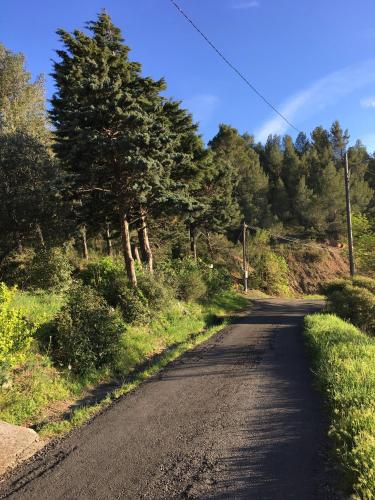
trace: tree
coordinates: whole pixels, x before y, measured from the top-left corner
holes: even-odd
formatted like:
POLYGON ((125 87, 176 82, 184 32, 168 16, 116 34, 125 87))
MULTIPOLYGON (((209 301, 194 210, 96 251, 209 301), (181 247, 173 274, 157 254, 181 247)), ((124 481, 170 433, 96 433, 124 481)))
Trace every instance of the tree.
POLYGON ((186 201, 190 202, 186 209, 187 216, 186 221, 189 228, 192 255, 196 258, 197 250, 197 240, 200 233, 204 233, 209 244, 210 232, 225 233, 230 227, 234 227, 239 220, 238 204, 235 199, 234 193, 235 177, 232 163, 223 158, 218 147, 219 137, 225 126, 221 126, 218 134, 209 144, 209 150, 205 149, 200 138, 191 134, 192 129, 184 141, 186 147, 178 150, 191 153, 187 156, 193 161, 181 162, 179 167, 175 172, 186 188, 186 201), (185 140, 190 136, 189 142, 185 140))
POLYGON ((48 143, 50 134, 48 128, 47 117, 45 109, 44 86, 44 79, 40 75, 34 83, 30 82, 31 77, 30 73, 25 70, 25 59, 22 53, 16 54, 6 49, 4 45, 0 44, 0 133, 13 133, 21 131, 37 139, 44 144, 48 143))
POLYGON ((286 135, 283 140, 283 159, 281 177, 284 189, 282 189, 284 200, 282 206, 284 206, 284 211, 280 213, 282 220, 291 223, 296 222, 295 204, 299 182, 303 174, 303 172, 300 159, 296 151, 292 140, 290 136, 286 135))
MULTIPOLYGON (((181 107, 181 103, 173 100, 167 100, 163 107, 163 112, 168 121, 172 139, 174 143, 170 173, 170 184, 164 187, 163 197, 159 197, 153 213, 154 217, 167 216, 174 216, 173 228, 179 233, 181 227, 180 222, 187 226, 189 232, 191 252, 196 257, 196 247, 198 235, 198 227, 196 223, 197 213, 202 214, 207 206, 206 201, 202 205, 201 189, 206 170, 212 158, 203 143, 202 139, 198 134, 198 125, 193 122, 192 115, 181 107)), ((170 236, 179 248, 180 242, 185 239, 176 235, 170 236)))
POLYGON ((306 134, 304 132, 300 132, 297 137, 295 143, 295 149, 300 156, 303 156, 308 150, 310 146, 310 143, 308 139, 306 134))
POLYGON ((338 121, 334 121, 332 125, 330 131, 329 138, 330 136, 330 141, 332 145, 333 154, 333 158, 337 163, 341 163, 344 157, 347 145, 349 141, 350 136, 349 135, 348 130, 343 131, 338 121))
POLYGON ((1 251, 3 257, 16 249, 22 248, 23 243, 30 243, 37 240, 42 247, 48 239, 56 240, 60 232, 55 224, 60 202, 57 193, 57 188, 60 181, 60 171, 50 152, 50 133, 45 108, 43 78, 39 77, 34 83, 30 81, 32 76, 24 68, 25 60, 23 55, 13 53, 0 44, 0 190, 2 202, 0 210, 1 242, 1 251))
POLYGON ((322 189, 322 176, 325 169, 332 160, 333 156, 332 146, 330 142, 328 132, 320 126, 315 128, 311 134, 311 146, 305 155, 307 166, 307 179, 308 187, 317 193, 322 189))
POLYGON ((61 60, 53 65, 57 91, 52 100, 51 118, 56 128, 55 136, 56 140, 55 151, 71 175, 72 188, 78 198, 83 194, 92 201, 94 192, 104 193, 107 209, 98 213, 103 218, 109 207, 111 213, 117 213, 127 274, 133 286, 137 285, 134 261, 131 250, 130 227, 133 217, 146 217, 150 198, 167 183, 171 160, 168 153, 171 146, 168 124, 163 115, 163 101, 159 93, 166 87, 163 80, 156 81, 141 76, 141 67, 139 63, 128 61, 129 47, 124 44, 119 29, 114 26, 108 14, 101 12, 96 20, 87 24, 89 35, 77 30, 71 34, 61 29, 58 33, 65 49, 56 51, 61 60))
POLYGON ((342 173, 338 172, 333 162, 329 162, 322 174, 321 181, 321 187, 319 191, 315 193, 314 199, 315 203, 313 209, 314 225, 317 230, 323 233, 325 232, 330 238, 337 240, 345 231, 345 191, 343 185, 343 180, 342 173))
POLYGON ((57 166, 47 149, 35 138, 21 132, 0 134, 0 194, 2 202, 0 209, 0 223, 2 236, 1 245, 4 256, 16 248, 22 248, 23 242, 38 239, 40 244, 44 247, 46 235, 56 240, 56 231, 57 225, 56 220, 58 201, 55 188, 59 174, 57 166))
POLYGON ((247 134, 241 136, 235 128, 221 124, 217 135, 213 139, 209 144, 214 154, 215 161, 219 161, 228 165, 228 170, 232 172, 233 194, 241 210, 243 217, 248 223, 257 224, 268 226, 272 218, 268 201, 268 193, 269 185, 268 178, 261 166, 259 156, 255 150, 253 137, 247 134))
POLYGON ((374 190, 370 185, 367 179, 371 180, 367 175, 369 167, 370 159, 365 147, 360 141, 357 141, 354 146, 349 148, 348 153, 350 175, 351 191, 351 199, 353 211, 357 213, 363 213, 367 211, 374 196, 374 190))
POLYGON ((293 206, 294 208, 294 212, 298 222, 305 227, 311 227, 312 223, 312 209, 314 198, 313 191, 308 188, 306 183, 306 179, 304 175, 299 179, 296 189, 293 206))

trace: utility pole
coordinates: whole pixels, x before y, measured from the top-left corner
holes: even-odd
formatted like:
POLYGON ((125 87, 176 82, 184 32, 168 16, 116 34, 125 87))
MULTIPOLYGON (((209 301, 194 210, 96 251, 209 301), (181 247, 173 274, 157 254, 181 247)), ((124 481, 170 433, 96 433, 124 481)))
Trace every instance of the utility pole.
POLYGON ((247 292, 248 290, 248 271, 246 253, 246 232, 247 226, 244 220, 243 225, 243 233, 242 237, 243 249, 243 271, 244 291, 247 292))
POLYGON ((344 173, 345 181, 346 205, 347 230, 348 234, 349 261, 350 265, 350 274, 352 278, 355 273, 355 266, 354 257, 353 242, 352 225, 351 214, 350 191, 350 182, 349 169, 348 158, 348 154, 346 151, 345 156, 345 175, 344 173))

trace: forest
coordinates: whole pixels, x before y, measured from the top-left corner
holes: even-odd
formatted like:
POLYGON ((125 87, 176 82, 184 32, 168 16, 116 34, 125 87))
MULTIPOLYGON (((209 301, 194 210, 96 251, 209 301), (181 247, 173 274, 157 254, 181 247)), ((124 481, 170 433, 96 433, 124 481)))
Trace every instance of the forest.
MULTIPOLYGON (((256 143, 250 134, 241 134, 231 125, 221 124, 216 136, 205 146, 191 115, 179 102, 165 97, 167 82, 142 76, 140 63, 129 60, 129 49, 108 16, 103 13, 90 25, 88 34, 78 31, 70 34, 62 30, 58 32, 64 49, 57 50, 59 60, 53 64, 56 91, 47 114, 42 76, 34 83, 25 69, 23 56, 1 47, 1 142, 0 173, 2 238, 0 242, 2 279, 8 281, 10 269, 24 251, 37 254, 41 249, 62 248, 71 243, 88 255, 87 241, 102 239, 109 255, 113 246, 121 246, 129 282, 136 287, 135 261, 145 264, 151 274, 154 269, 154 253, 163 254, 163 258, 180 258, 191 253, 196 256, 198 239, 210 247, 210 235, 221 234, 233 242, 238 241, 241 222, 279 234, 295 234, 299 237, 331 242, 344 241, 346 232, 345 197, 343 186, 343 155, 350 136, 335 121, 329 131, 317 126, 309 138, 301 132, 294 143, 290 136, 270 136, 265 144, 256 143)), ((351 176, 352 210, 363 223, 371 226, 375 207, 375 159, 358 140, 348 151, 351 176)))

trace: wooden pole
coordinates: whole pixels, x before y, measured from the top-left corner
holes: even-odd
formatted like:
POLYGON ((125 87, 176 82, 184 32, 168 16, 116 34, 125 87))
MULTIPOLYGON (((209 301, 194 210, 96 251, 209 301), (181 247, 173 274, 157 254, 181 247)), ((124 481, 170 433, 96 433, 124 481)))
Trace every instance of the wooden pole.
POLYGON ((247 292, 248 290, 248 271, 246 255, 246 231, 247 227, 245 222, 243 222, 243 233, 242 237, 243 251, 243 281, 244 291, 247 292))
POLYGON ((348 155, 346 151, 345 158, 345 166, 344 175, 345 183, 346 205, 346 212, 347 226, 348 240, 349 258, 350 274, 352 278, 355 273, 354 251, 353 244, 352 223, 351 214, 350 189, 350 179, 349 170, 348 155))

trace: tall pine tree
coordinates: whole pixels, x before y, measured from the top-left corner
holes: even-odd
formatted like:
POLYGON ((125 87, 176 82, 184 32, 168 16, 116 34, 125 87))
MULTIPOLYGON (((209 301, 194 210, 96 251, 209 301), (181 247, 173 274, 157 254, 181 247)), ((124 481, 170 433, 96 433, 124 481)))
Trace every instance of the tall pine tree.
POLYGON ((66 50, 57 50, 60 60, 53 65, 57 91, 53 98, 51 116, 56 129, 56 152, 67 170, 71 173, 72 188, 78 198, 83 194, 90 197, 97 191, 106 194, 106 205, 111 212, 116 212, 121 235, 124 258, 128 277, 134 287, 137 283, 134 261, 131 249, 130 226, 133 218, 139 218, 144 222, 147 215, 150 198, 167 183, 170 166, 169 148, 171 143, 167 121, 163 117, 163 101, 159 92, 165 88, 164 80, 157 81, 142 77, 140 64, 129 60, 129 47, 124 44, 120 31, 112 22, 108 14, 102 12, 96 21, 87 24, 89 34, 76 30, 71 34, 63 30, 57 31, 66 50))

